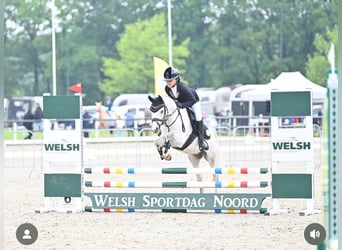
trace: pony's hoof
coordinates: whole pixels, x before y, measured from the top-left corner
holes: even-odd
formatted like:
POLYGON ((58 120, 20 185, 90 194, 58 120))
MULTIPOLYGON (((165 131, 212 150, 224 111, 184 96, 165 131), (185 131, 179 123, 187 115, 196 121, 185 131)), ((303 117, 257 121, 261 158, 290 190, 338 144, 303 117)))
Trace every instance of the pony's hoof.
POLYGON ((169 154, 164 156, 164 160, 170 161, 172 158, 173 157, 169 154))

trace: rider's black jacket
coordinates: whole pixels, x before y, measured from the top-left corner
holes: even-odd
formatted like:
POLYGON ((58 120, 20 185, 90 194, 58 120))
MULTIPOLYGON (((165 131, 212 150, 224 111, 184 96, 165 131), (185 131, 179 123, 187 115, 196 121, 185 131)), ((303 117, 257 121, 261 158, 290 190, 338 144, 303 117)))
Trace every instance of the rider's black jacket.
POLYGON ((171 89, 167 86, 165 86, 165 91, 169 97, 173 99, 179 101, 177 102, 181 103, 182 107, 190 107, 195 103, 199 101, 199 98, 195 90, 195 89, 192 88, 186 85, 181 82, 177 82, 177 96, 174 96, 174 95, 171 89))

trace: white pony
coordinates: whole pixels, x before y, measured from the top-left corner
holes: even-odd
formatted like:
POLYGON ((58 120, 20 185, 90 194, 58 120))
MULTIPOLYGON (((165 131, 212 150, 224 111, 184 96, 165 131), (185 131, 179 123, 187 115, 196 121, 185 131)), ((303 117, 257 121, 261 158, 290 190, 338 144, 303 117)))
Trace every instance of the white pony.
MULTIPOLYGON (((200 151, 199 148, 196 126, 192 126, 191 120, 189 117, 187 109, 183 108, 178 108, 174 100, 166 96, 158 96, 154 98, 150 96, 148 97, 152 104, 150 108, 152 116, 152 128, 153 132, 158 133, 159 137, 154 142, 162 160, 171 160, 170 147, 183 152, 188 155, 188 158, 194 168, 198 168, 201 158, 204 158, 210 165, 213 169, 216 165, 218 151, 218 144, 214 133, 209 128, 205 128, 204 136, 210 148, 206 151, 200 151)), ((202 181, 201 175, 197 174, 197 180, 202 181)), ((214 180, 218 179, 214 174, 214 180)), ((201 192, 203 192, 203 188, 201 188, 201 192)))

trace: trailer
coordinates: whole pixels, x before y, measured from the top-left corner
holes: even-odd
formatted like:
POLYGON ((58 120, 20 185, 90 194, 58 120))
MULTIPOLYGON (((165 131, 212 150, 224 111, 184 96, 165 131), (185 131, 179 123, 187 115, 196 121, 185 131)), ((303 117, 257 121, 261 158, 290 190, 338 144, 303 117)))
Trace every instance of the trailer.
POLYGON ((312 90, 312 102, 315 107, 323 105, 326 95, 326 88, 312 82, 306 78, 299 72, 282 72, 276 79, 272 79, 270 83, 266 84, 262 84, 244 85, 233 90, 231 96, 229 106, 233 120, 233 127, 242 126, 253 125, 254 122, 261 117, 268 117, 270 114, 270 106, 271 90, 312 90))

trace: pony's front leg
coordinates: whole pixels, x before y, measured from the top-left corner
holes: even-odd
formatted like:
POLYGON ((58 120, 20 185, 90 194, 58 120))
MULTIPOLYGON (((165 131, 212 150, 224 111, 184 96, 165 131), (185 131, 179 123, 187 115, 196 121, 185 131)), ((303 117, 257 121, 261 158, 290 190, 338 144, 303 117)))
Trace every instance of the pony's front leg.
POLYGON ((162 137, 160 137, 154 141, 154 143, 160 156, 161 160, 163 160, 164 159, 163 152, 164 138, 162 137))
POLYGON ((165 135, 166 134, 162 135, 157 139, 154 142, 154 143, 156 146, 161 159, 162 161, 163 159, 169 161, 173 158, 172 157, 170 153, 169 150, 171 146, 169 138, 170 138, 170 135, 167 134, 165 135))

